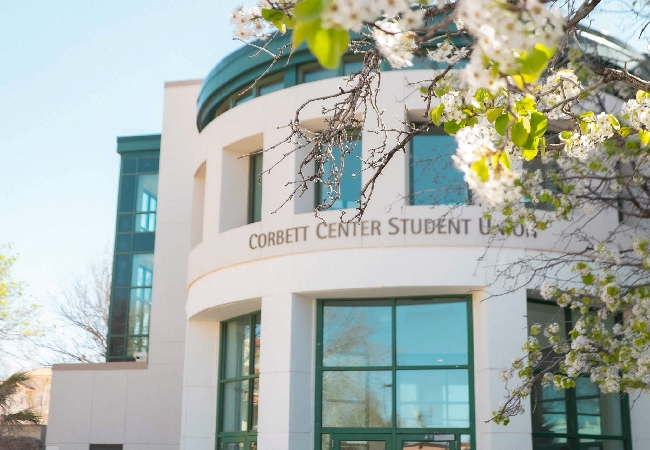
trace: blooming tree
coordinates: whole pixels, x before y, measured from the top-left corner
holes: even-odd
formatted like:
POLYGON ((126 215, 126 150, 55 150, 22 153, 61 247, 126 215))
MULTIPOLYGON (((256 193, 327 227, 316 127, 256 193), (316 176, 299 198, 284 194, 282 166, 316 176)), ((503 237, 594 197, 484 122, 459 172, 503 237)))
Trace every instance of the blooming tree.
MULTIPOLYGON (((567 223, 558 239, 568 241, 559 256, 537 255, 503 269, 503 274, 520 271, 512 288, 537 288, 543 298, 575 311, 577 319, 565 334, 561 323, 535 324, 524 347, 525 355, 503 371, 503 379, 515 385, 492 419, 501 424, 522 410, 522 403, 537 383, 554 384, 559 390, 574 387, 577 376, 589 376, 605 393, 650 390, 650 150, 650 82, 628 72, 628 65, 605 60, 580 44, 578 25, 599 7, 600 0, 441 0, 416 4, 403 0, 265 0, 250 9, 238 8, 230 14, 236 36, 269 53, 273 36, 292 30, 292 48, 305 42, 324 68, 336 68, 345 52, 364 53, 364 66, 338 92, 312 101, 330 101, 324 109, 326 125, 322 132, 312 133, 301 127, 301 112, 310 101, 297 110, 286 141, 306 150, 295 193, 303 193, 312 182, 322 183, 330 192, 316 212, 330 208, 338 198, 350 130, 364 127, 367 113, 373 110, 380 123, 376 133, 395 134, 362 162, 371 175, 363 186, 355 220, 364 213, 380 174, 397 152, 404 151, 413 137, 436 125, 455 137, 458 145, 453 160, 496 230, 509 235, 518 224, 540 233, 559 221, 567 223), (431 77, 417 84, 427 107, 425 123, 391 130, 381 124, 381 110, 376 94, 383 60, 393 68, 411 67, 415 57, 426 57, 443 68, 431 71, 431 77), (588 231, 596 215, 619 214, 619 225, 603 234, 588 231), (338 162, 331 151, 335 146, 344 150, 338 162)), ((643 27, 645 5, 632 1, 629 6, 643 27)))

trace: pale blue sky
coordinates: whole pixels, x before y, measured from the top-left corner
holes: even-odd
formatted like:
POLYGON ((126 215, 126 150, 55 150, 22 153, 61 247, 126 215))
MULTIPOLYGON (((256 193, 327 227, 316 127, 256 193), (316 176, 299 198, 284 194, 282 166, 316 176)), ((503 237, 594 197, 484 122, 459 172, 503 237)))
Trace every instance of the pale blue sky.
MULTIPOLYGON (((115 151, 117 136, 159 133, 161 128, 164 81, 204 78, 216 63, 241 44, 232 40, 227 13, 242 0, 200 0, 170 1, 115 0, 11 1, 0 1, 0 244, 12 242, 19 259, 14 271, 15 278, 27 282, 27 293, 43 301, 85 268, 86 263, 105 248, 113 246, 119 158, 115 151)), ((596 28, 613 27, 610 34, 620 36, 618 21, 603 17, 596 24, 596 28)), ((645 49, 645 42, 636 42, 638 48, 645 49)))

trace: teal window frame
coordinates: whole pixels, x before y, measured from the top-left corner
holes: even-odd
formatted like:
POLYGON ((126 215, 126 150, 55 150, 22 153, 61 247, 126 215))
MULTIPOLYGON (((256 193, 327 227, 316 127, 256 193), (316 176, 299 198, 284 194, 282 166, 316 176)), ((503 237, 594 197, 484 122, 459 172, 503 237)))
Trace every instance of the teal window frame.
POLYGON ((317 299, 317 330, 315 384, 315 422, 314 437, 316 450, 329 450, 325 443, 329 444, 335 435, 345 435, 347 439, 358 435, 361 440, 373 435, 387 439, 389 446, 394 449, 401 440, 431 439, 434 434, 454 434, 456 442, 460 442, 463 436, 469 436, 470 449, 476 449, 475 432, 474 371, 473 324, 471 295, 447 295, 445 296, 412 296, 402 297, 317 299), (441 304, 450 303, 462 303, 466 304, 467 330, 467 356, 468 360, 466 365, 433 365, 397 366, 397 356, 396 307, 399 300, 418 301, 437 301, 441 304), (388 366, 323 366, 324 331, 324 318, 323 309, 327 302, 358 301, 391 301, 392 333, 392 364, 388 366), (398 428, 397 423, 397 372, 411 370, 422 371, 427 370, 455 370, 467 370, 469 397, 469 427, 463 428, 398 428), (370 427, 357 428, 341 427, 322 427, 323 383, 323 375, 324 371, 390 371, 392 375, 392 426, 384 428, 370 427))
MULTIPOLYGON (((625 394, 620 399, 622 435, 600 435, 579 433, 577 400, 588 398, 583 396, 578 397, 575 388, 564 390, 565 396, 565 413, 567 420, 567 433, 543 432, 532 432, 533 450, 579 450, 583 448, 580 444, 581 440, 623 441, 624 450, 632 450, 629 396, 625 394), (557 443, 549 443, 545 445, 535 446, 535 438, 542 439, 565 439, 567 444, 557 443)), ((528 297, 527 304, 538 304, 558 308, 560 316, 555 321, 560 322, 564 320, 564 329, 567 334, 573 327, 572 309, 566 308, 560 308, 556 303, 528 297)), ((535 392, 531 392, 531 412, 535 407, 535 392)), ((530 331, 531 320, 529 316, 528 330, 530 331)), ((531 422, 534 417, 531 413, 531 422)))
POLYGON ((159 174, 159 162, 160 152, 155 150, 129 151, 122 154, 120 180, 118 199, 115 241, 108 328, 106 362, 134 361, 132 352, 128 351, 130 341, 134 350, 148 352, 149 322, 152 293, 152 273, 145 285, 133 285, 133 259, 135 255, 153 255, 155 243, 155 231, 156 211, 151 211, 152 207, 157 210, 157 197, 149 193, 145 203, 137 201, 139 177, 159 174), (149 309, 146 322, 139 316, 133 328, 138 329, 139 333, 130 333, 129 328, 135 312, 132 308, 132 302, 140 304, 144 308, 147 304, 149 309), (144 216, 151 231, 135 230, 144 216), (142 206, 139 211, 138 202, 142 206))
MULTIPOLYGON (((465 202, 446 202, 434 201, 435 196, 439 198, 448 195, 460 195, 448 192, 442 183, 436 188, 443 189, 442 195, 433 192, 427 193, 428 191, 416 190, 416 181, 422 174, 417 172, 423 172, 421 164, 428 164, 428 161, 434 161, 441 158, 441 155, 436 155, 433 150, 430 158, 420 158, 420 160, 416 160, 416 147, 419 136, 432 136, 449 137, 451 142, 455 142, 454 138, 450 136, 439 127, 431 126, 428 131, 420 135, 414 137, 410 144, 409 151, 409 204, 412 206, 434 206, 438 205, 443 206, 466 205, 471 204, 471 192, 463 178, 462 173, 453 166, 451 155, 455 152, 455 146, 453 147, 454 152, 444 153, 445 163, 448 165, 443 166, 443 170, 448 168, 457 172, 459 186, 449 186, 449 189, 461 190, 461 182, 465 189, 465 202), (420 201, 420 198, 427 198, 432 201, 420 201)), ((422 124, 414 124, 414 126, 419 126, 422 124)))
MULTIPOLYGON (((216 450, 224 450, 228 448, 222 444, 235 443, 244 444, 242 450, 257 450, 257 429, 252 428, 253 406, 252 395, 254 391, 254 381, 259 379, 259 370, 255 373, 255 345, 255 332, 256 318, 260 317, 260 336, 261 334, 261 310, 235 317, 222 322, 220 328, 220 344, 218 374, 217 399, 216 450), (242 376, 227 378, 225 374, 226 365, 225 360, 227 345, 227 324, 243 318, 249 318, 249 342, 248 363, 249 373, 242 376), (224 394, 225 384, 239 381, 248 383, 249 400, 247 402, 247 430, 226 432, 222 431, 222 421, 224 417, 224 394)), ((261 353, 261 341, 260 343, 260 355, 261 353)))
POLYGON ((263 151, 260 150, 249 157, 248 207, 247 208, 248 214, 247 223, 249 224, 259 222, 262 220, 262 195, 263 151))

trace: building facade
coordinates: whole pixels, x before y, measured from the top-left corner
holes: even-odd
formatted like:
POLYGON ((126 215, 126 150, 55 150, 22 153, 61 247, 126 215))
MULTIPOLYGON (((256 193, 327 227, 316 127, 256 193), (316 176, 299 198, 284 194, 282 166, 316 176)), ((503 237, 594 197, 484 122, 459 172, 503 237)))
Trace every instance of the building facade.
MULTIPOLYGON (((480 206, 474 206, 460 174, 450 166, 455 141, 435 130, 414 140, 407 152, 397 154, 385 171, 361 222, 341 223, 340 211, 354 206, 367 173, 361 170, 360 159, 383 138, 370 130, 355 130, 357 140, 350 142, 342 197, 318 221, 313 213, 316 202, 329 194, 317 185, 302 196, 291 196, 301 156, 288 143, 264 152, 287 136, 285 126, 305 100, 336 91, 362 62, 350 54, 336 71, 322 70, 306 50, 300 50, 268 71, 268 57, 249 58, 255 50, 244 48, 223 59, 204 81, 166 83, 162 135, 117 139, 122 161, 118 204, 108 363, 54 366, 47 450, 123 449, 128 450, 277 450, 536 449, 640 450, 650 448, 650 430, 643 424, 650 413, 650 397, 640 396, 631 410, 627 397, 601 395, 586 378, 571 393, 538 388, 536 404, 505 427, 488 422, 505 393, 500 374, 527 339, 529 322, 540 322, 557 314, 555 305, 541 302, 526 288, 515 290, 496 282, 495 267, 537 253, 558 251, 553 233, 533 234, 518 226, 512 236, 485 250, 491 239, 480 206), (264 74, 250 91, 245 89, 264 74)), ((385 70, 378 97, 388 129, 420 121, 426 106, 409 81, 427 78, 427 63, 419 60, 413 70, 385 70)), ((315 133, 323 128, 322 106, 312 104, 303 111, 303 125, 315 133)), ((596 234, 618 225, 619 217, 611 213, 590 224, 596 234)), ((610 39, 605 50, 629 51, 610 39)))

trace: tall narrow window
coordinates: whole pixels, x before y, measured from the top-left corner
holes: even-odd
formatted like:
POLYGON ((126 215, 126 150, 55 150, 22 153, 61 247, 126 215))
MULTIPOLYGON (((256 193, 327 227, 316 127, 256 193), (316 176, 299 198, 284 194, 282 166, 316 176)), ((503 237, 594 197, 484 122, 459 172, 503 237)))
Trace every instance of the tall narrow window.
POLYGON ((261 315, 259 313, 240 317, 222 324, 222 340, 219 379, 218 450, 255 450, 257 446, 259 374, 261 327, 261 315))
POLYGON ((427 133, 415 136, 411 142, 410 161, 410 204, 415 205, 454 205, 467 203, 469 196, 468 187, 463 179, 463 174, 454 167, 451 156, 455 153, 456 145, 454 137, 448 135, 438 128, 432 128, 427 133))
POLYGON ((342 160, 344 165, 342 174, 340 180, 340 197, 334 201, 330 209, 337 210, 357 207, 362 186, 361 172, 362 168, 362 143, 359 137, 358 133, 351 133, 350 140, 343 143, 343 150, 338 146, 332 147, 332 158, 325 163, 323 169, 323 178, 326 182, 321 184, 318 190, 317 203, 331 202, 333 193, 327 185, 327 182, 334 182, 334 177, 341 171, 342 160))
POLYGON ((248 223, 252 223, 261 221, 262 205, 262 187, 263 155, 261 151, 250 157, 249 193, 248 216, 248 223))
MULTIPOLYGON (((544 386, 540 384, 535 387, 531 396, 532 409, 533 450, 581 450, 585 449, 604 450, 627 450, 631 448, 629 424, 629 410, 627 396, 621 397, 615 394, 602 394, 597 386, 586 377, 578 377, 574 389, 559 391, 552 386, 544 386)), ((562 309, 551 303, 532 300, 528 304, 528 320, 529 330, 534 323, 546 324, 555 322, 561 325, 561 331, 565 333, 572 329, 572 310, 562 309)), ((539 338, 541 345, 549 345, 543 336, 539 338)), ((609 325, 613 327, 613 320, 609 319, 609 325)))

